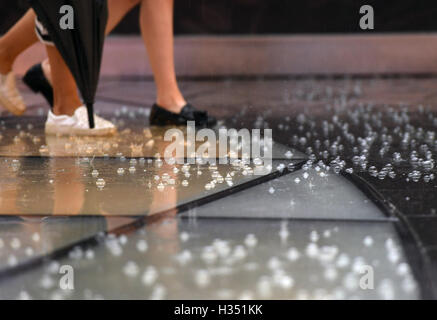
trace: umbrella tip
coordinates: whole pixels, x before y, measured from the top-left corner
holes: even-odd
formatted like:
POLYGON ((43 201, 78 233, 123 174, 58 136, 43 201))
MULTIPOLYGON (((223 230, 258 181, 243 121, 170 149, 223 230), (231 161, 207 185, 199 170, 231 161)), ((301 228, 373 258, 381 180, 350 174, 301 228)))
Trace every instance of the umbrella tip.
POLYGON ((95 127, 95 123, 93 107, 93 103, 88 103, 86 104, 88 115, 89 125, 90 129, 94 129, 95 127))

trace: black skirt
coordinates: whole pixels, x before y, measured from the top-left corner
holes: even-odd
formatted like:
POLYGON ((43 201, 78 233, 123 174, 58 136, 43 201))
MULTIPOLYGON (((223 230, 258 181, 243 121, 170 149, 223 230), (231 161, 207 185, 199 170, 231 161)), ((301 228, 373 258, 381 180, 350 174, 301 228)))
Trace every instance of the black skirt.
POLYGON ((36 34, 40 41, 46 45, 53 46, 54 46, 53 40, 47 30, 41 22, 40 22, 37 17, 35 20, 35 30, 36 34))

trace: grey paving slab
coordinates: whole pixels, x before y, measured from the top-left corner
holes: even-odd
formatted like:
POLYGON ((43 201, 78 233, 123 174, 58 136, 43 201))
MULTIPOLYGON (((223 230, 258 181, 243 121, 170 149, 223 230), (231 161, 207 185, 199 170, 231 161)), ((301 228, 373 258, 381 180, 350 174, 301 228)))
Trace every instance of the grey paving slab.
POLYGON ((149 225, 134 234, 119 237, 109 236, 97 247, 72 250, 67 258, 53 261, 19 276, 6 279, 0 283, 0 298, 67 299, 396 299, 420 299, 420 292, 399 244, 396 233, 390 223, 325 222, 295 221, 287 223, 280 220, 214 219, 182 219, 168 218, 149 225), (63 290, 59 288, 60 266, 69 265, 74 269, 74 290, 63 290), (373 271, 373 289, 365 289, 359 285, 367 270, 373 271))
POLYGON ((14 270, 37 259, 43 258, 50 255, 54 252, 70 246, 75 243, 94 237, 98 234, 104 233, 108 231, 125 225, 132 222, 132 218, 123 218, 87 217, 81 216, 77 217, 38 217, 0 216, 0 272, 2 273, 8 270, 14 270))
MULTIPOLYGON (((388 218, 376 205, 351 182, 341 175, 321 170, 309 169, 311 170, 300 170, 265 183, 202 206, 196 209, 195 213, 198 217, 229 218, 233 217, 254 219, 259 218, 267 219, 272 218, 338 220, 384 220, 388 218)), ((189 215, 185 211, 182 215, 189 215)))

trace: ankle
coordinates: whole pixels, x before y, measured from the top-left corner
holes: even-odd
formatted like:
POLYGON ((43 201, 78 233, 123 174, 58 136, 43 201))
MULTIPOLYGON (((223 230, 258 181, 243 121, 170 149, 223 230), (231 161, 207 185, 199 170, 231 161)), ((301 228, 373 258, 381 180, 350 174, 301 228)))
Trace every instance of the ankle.
POLYGON ((7 51, 0 47, 0 73, 3 74, 7 74, 12 71, 12 67, 14 60, 7 51))
POLYGON ((47 80, 50 84, 51 85, 52 85, 51 72, 51 67, 49 62, 46 58, 41 64, 41 68, 42 66, 43 73, 47 80))
POLYGON ((52 111, 54 115, 58 116, 62 115, 73 116, 77 108, 78 109, 80 106, 80 102, 71 103, 55 104, 53 107, 53 111, 52 111))
POLYGON ((64 108, 60 106, 54 106, 52 112, 55 116, 63 116, 61 115, 69 116, 73 116, 75 110, 73 110, 70 108, 64 108))
POLYGON ((158 96, 157 100, 157 104, 161 107, 167 110, 178 114, 187 103, 183 97, 182 95, 177 95, 175 96, 167 96, 163 97, 158 96))

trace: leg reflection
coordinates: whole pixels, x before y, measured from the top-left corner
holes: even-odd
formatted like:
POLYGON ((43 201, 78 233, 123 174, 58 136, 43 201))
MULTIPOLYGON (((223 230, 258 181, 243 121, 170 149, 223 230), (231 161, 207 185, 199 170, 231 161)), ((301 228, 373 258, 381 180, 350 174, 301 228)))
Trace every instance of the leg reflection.
POLYGON ((53 178, 54 193, 53 194, 54 199, 53 210, 53 215, 77 215, 81 213, 85 200, 85 187, 83 181, 81 181, 84 171, 73 163, 67 164, 66 161, 73 162, 72 160, 67 160, 60 158, 52 158, 50 161, 50 174, 53 178))

